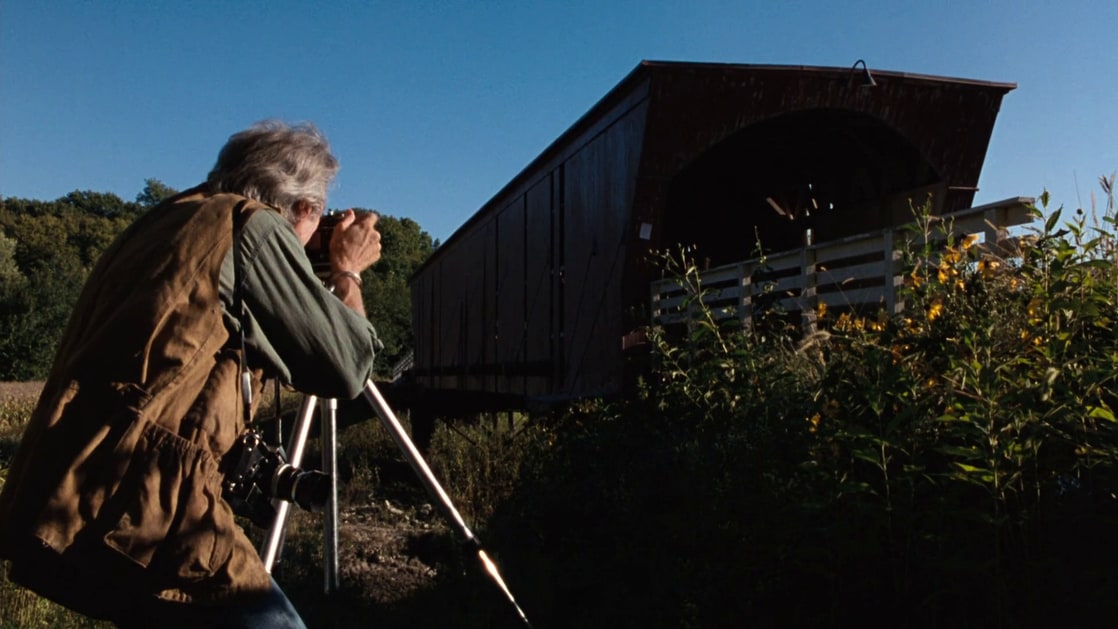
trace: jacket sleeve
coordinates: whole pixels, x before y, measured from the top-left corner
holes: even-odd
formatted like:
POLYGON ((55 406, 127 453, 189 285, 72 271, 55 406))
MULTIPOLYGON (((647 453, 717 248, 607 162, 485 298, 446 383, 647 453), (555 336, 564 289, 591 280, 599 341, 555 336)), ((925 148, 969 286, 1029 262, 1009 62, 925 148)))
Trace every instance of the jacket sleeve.
POLYGON ((287 221, 275 212, 261 211, 253 214, 223 267, 222 274, 223 302, 235 325, 244 319, 250 366, 270 367, 283 382, 302 392, 328 398, 351 399, 359 395, 366 379, 370 376, 379 341, 371 323, 346 306, 327 289, 315 274, 301 244, 287 221), (241 261, 244 286, 242 297, 247 313, 244 317, 233 311, 231 295, 233 263, 232 255, 244 255, 241 261))

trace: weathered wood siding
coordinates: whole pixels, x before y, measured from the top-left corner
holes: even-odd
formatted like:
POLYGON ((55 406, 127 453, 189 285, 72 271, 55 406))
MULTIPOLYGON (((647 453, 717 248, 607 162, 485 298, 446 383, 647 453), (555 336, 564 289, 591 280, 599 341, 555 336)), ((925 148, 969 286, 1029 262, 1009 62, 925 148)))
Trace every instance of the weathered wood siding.
POLYGON ((818 242, 903 222, 909 197, 933 191, 937 210, 953 211, 969 207, 1001 99, 1014 85, 874 71, 878 87, 861 89, 849 69, 643 62, 455 232, 412 279, 416 345, 412 380, 424 389, 494 395, 494 406, 516 407, 526 400, 558 400, 620 392, 627 377, 622 339, 650 320, 649 285, 661 272, 649 260, 651 252, 683 242, 705 244, 714 265, 752 257, 754 224, 776 251, 798 246, 808 231, 821 233, 818 242), (806 187, 831 194, 834 214, 813 216, 811 223, 789 222, 766 206, 766 195, 795 194, 806 187))
POLYGON ((453 244, 413 280, 416 342, 415 379, 424 386, 520 396, 567 396, 613 390, 620 367, 621 289, 625 269, 627 229, 637 180, 647 107, 639 89, 571 141, 555 148, 550 158, 530 169, 532 176, 509 186, 488 204, 483 214, 456 235, 453 244))

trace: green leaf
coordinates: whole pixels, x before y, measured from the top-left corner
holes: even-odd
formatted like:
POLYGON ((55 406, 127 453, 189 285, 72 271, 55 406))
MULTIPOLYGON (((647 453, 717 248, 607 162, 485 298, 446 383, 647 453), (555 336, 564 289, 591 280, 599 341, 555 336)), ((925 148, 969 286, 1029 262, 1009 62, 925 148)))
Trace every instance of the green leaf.
POLYGON ((965 463, 955 462, 954 465, 962 470, 962 471, 973 474, 990 474, 989 470, 965 463))
POLYGON ((1062 210, 1058 209, 1052 213, 1046 221, 1044 229, 1045 233, 1051 233, 1057 224, 1060 217, 1062 210))
POLYGON ((936 447, 936 451, 945 455, 966 458, 970 458, 975 456, 979 453, 972 447, 967 447, 948 445, 944 444, 936 447))
POLYGON ((1088 406, 1088 417, 1096 419, 1099 419, 1113 423, 1118 422, 1118 418, 1116 418, 1112 410, 1104 406, 1088 406))

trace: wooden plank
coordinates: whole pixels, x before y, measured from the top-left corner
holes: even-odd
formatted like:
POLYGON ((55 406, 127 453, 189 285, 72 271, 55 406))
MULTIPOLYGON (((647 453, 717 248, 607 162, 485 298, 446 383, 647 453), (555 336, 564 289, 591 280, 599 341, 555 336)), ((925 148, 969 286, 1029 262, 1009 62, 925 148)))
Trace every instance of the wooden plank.
MULTIPOLYGON (((556 235, 557 212, 554 201, 553 175, 529 190, 527 194, 526 237, 527 262, 525 272, 526 279, 525 330, 525 363, 530 364, 549 364, 557 366, 557 341, 559 320, 557 291, 555 251, 558 245, 556 235)), ((550 393, 554 380, 550 375, 525 376, 525 393, 529 395, 541 395, 550 393)))
MULTIPOLYGON (((526 278, 527 260, 525 203, 521 197, 497 214, 496 277, 496 320, 494 325, 495 363, 501 370, 525 363, 526 278)), ((498 374, 494 389, 503 393, 518 393, 523 391, 523 376, 498 374)))
POLYGON ((877 261, 830 269, 816 271, 816 281, 818 285, 838 285, 849 282, 876 278, 883 281, 887 274, 895 273, 896 269, 888 268, 884 262, 877 261))
MULTIPOLYGON (((902 282, 901 253, 894 245, 895 241, 902 247, 920 246, 921 236, 903 228, 890 228, 796 250, 766 256, 763 264, 757 259, 720 266, 701 273, 701 285, 709 289, 702 300, 718 318, 738 315, 748 324, 753 297, 769 294, 777 305, 789 311, 804 311, 806 324, 814 320, 811 311, 817 303, 840 307, 870 307, 882 305, 892 311, 900 307, 895 292, 902 282), (878 254, 882 259, 847 264, 843 261, 878 254), (875 280, 877 285, 842 288, 845 283, 875 280)), ((942 220, 958 237, 975 233, 1002 239, 998 244, 1000 253, 1008 252, 1013 239, 1004 239, 1004 227, 1032 222, 1031 199, 1016 198, 947 215, 942 220), (991 221, 991 217, 1002 219, 1005 223, 991 221)), ((665 323, 682 323, 692 315, 687 312, 690 299, 678 279, 667 278, 652 283, 653 321, 665 323)), ((943 246, 946 236, 942 232, 932 234, 934 247, 943 246)), ((992 249, 989 243, 983 249, 992 249)))
POLYGON ((815 246, 817 265, 830 265, 845 259, 875 254, 881 254, 884 248, 882 233, 871 234, 849 239, 843 242, 822 244, 815 246))
POLYGON ((882 286, 879 287, 868 287, 846 291, 818 294, 819 303, 824 303, 828 306, 846 306, 853 307, 871 305, 885 305, 886 289, 882 286))

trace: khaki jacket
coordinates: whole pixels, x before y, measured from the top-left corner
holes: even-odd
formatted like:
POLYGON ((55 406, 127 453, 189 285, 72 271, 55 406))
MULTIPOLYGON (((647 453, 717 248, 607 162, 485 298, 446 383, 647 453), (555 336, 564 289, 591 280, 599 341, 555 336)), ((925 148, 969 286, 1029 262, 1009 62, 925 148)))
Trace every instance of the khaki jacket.
POLYGON ((56 360, 0 494, 0 557, 12 560, 11 578, 52 599, 92 616, 108 617, 142 597, 155 596, 170 600, 206 602, 268 590, 271 578, 223 498, 219 463, 244 427, 239 381, 240 356, 223 322, 218 282, 221 265, 232 245, 233 217, 267 207, 232 194, 210 194, 198 187, 147 212, 111 245, 90 274, 59 347, 56 360))

